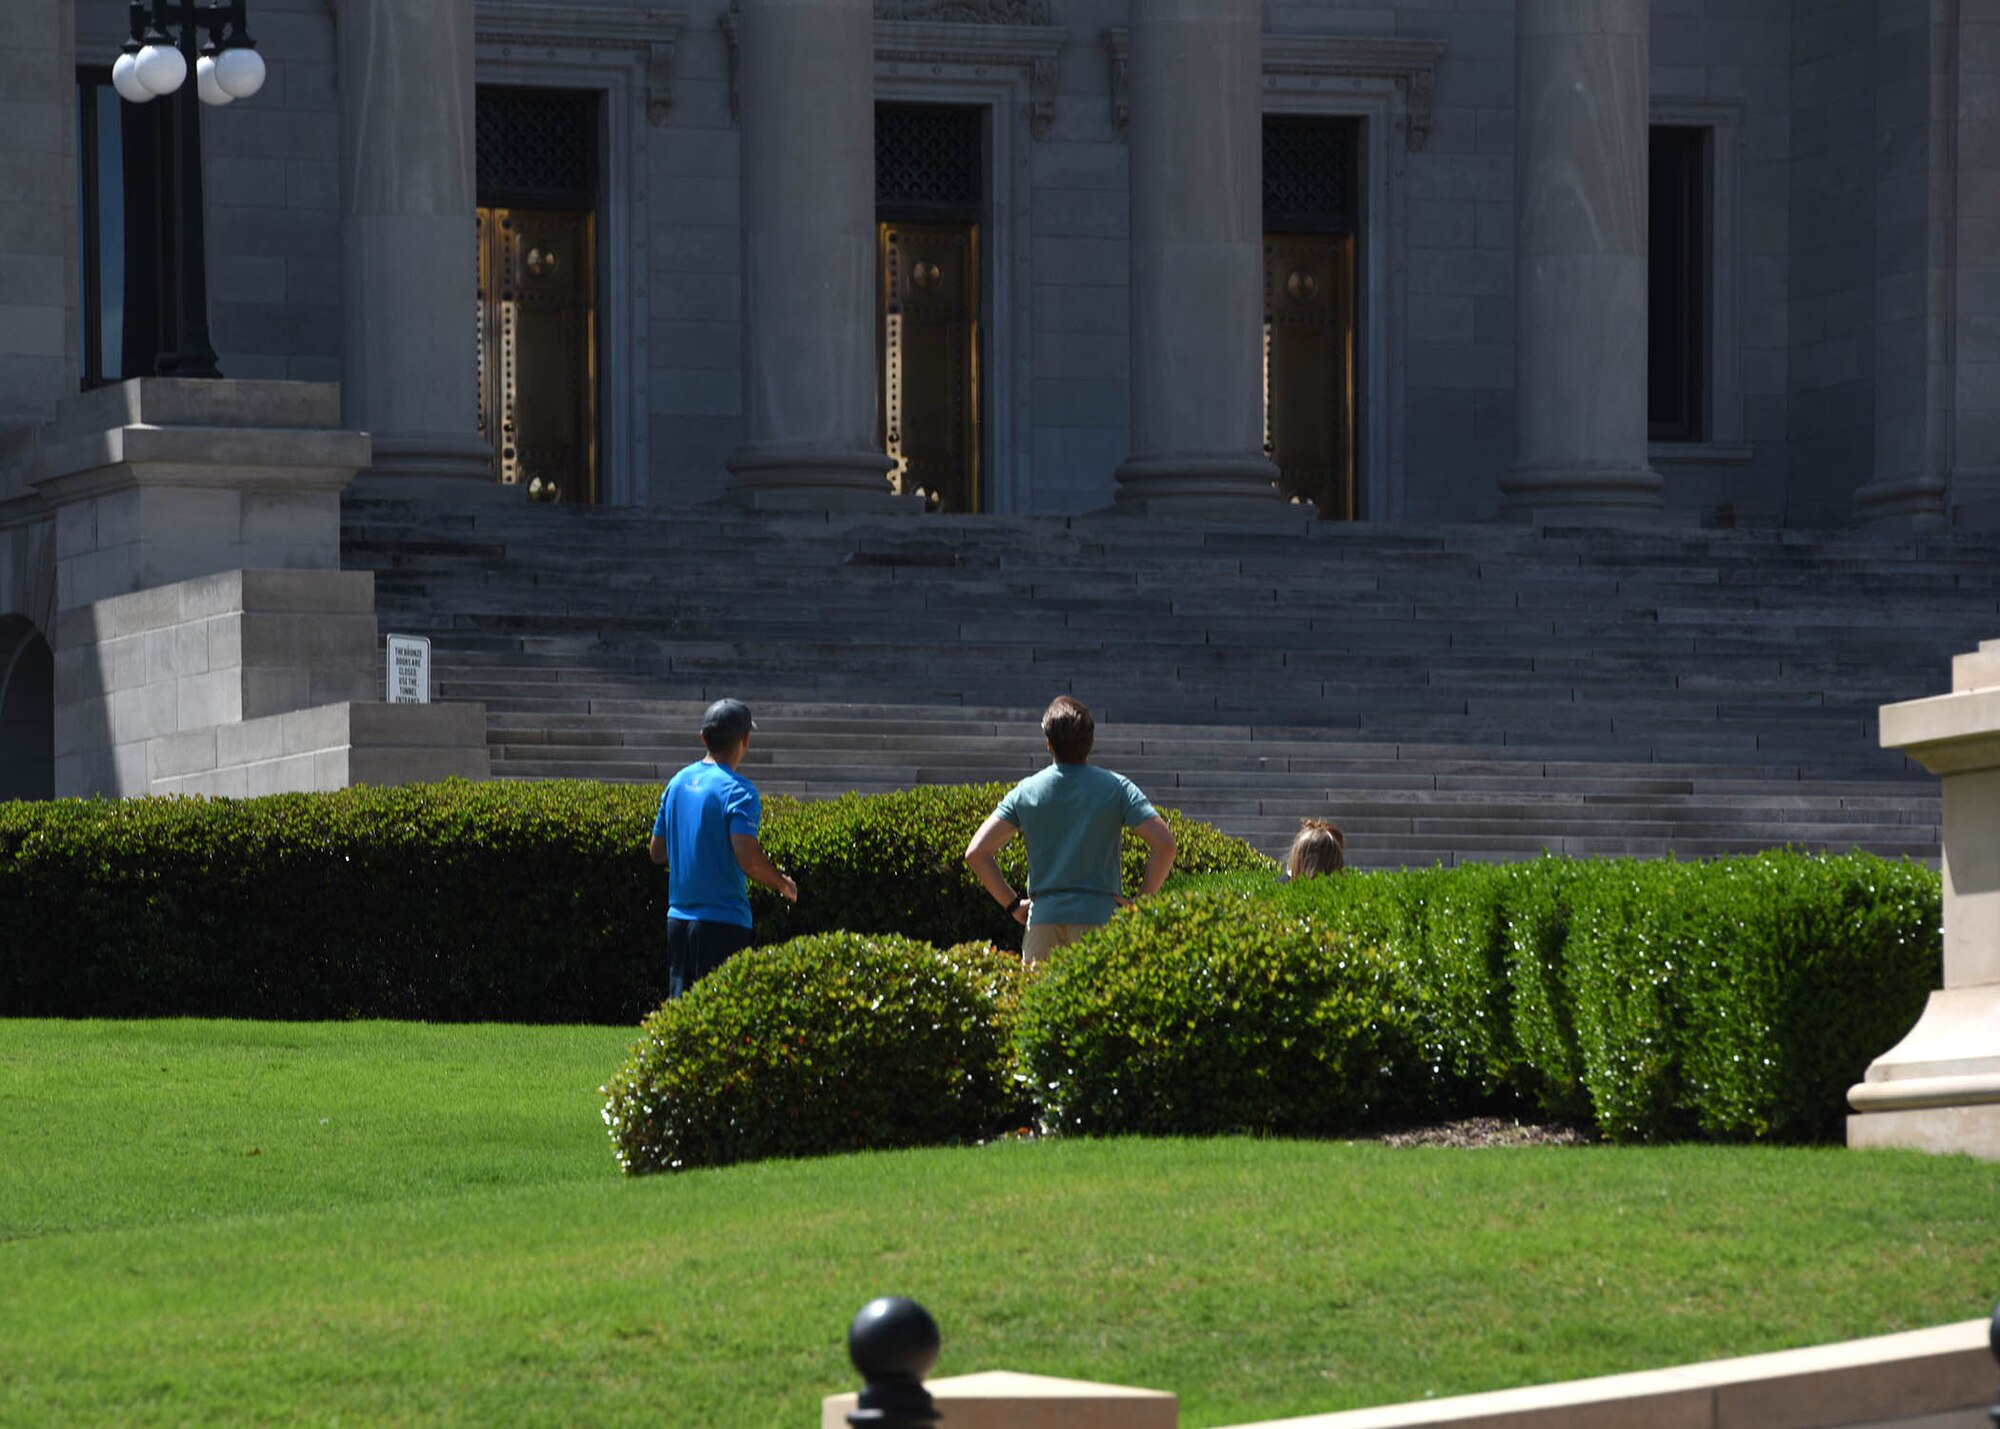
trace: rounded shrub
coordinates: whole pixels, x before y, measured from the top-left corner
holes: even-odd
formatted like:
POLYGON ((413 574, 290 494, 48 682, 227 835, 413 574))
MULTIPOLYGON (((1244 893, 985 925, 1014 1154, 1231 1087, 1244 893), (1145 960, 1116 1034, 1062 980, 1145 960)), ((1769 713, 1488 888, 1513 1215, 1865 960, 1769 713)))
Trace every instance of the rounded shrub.
POLYGON ((1414 1028, 1391 965, 1376 949, 1342 938, 1317 920, 1238 893, 1202 892, 1147 901, 1052 957, 1024 988, 1016 1040, 1049 1128, 1082 1133, 1214 1134, 1245 1131, 1297 1135, 1334 1134, 1413 1107, 1422 1092, 1414 1028))
POLYGON ((973 1141, 1009 1124, 1017 1099, 1007 1068, 1000 970, 971 949, 946 953, 901 937, 827 933, 741 953, 646 1019, 629 1059, 602 1090, 606 1122, 619 1162, 630 1175, 767 1158, 973 1141))

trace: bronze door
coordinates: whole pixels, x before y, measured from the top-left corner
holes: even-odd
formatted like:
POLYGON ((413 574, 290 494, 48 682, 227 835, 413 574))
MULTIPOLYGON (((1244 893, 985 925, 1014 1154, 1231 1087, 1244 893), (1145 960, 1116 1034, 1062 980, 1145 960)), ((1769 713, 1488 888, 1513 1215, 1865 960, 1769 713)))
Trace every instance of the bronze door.
POLYGON ((590 502, 597 496, 597 447, 593 216, 587 211, 478 207, 479 429, 493 444, 500 481, 524 486, 532 500, 590 502))
POLYGON ((1354 469, 1354 326, 1353 239, 1351 235, 1265 235, 1264 246, 1265 454, 1280 468, 1280 492, 1289 499, 1311 501, 1322 519, 1352 520, 1355 516, 1354 469))
POLYGON ((980 307, 978 233, 975 223, 879 223, 878 339, 878 433, 885 453, 897 463, 890 478, 898 492, 922 494, 928 510, 971 513, 980 509, 979 311, 980 307))

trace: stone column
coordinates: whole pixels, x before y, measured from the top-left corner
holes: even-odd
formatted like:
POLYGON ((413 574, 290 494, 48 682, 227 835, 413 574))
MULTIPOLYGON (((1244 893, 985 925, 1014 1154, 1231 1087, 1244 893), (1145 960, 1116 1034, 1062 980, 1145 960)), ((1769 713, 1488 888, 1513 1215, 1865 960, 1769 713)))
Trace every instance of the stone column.
POLYGON ((1648 190, 1648 0, 1520 0, 1516 7, 1516 158, 1517 462, 1501 485, 1504 510, 1519 515, 1637 514, 1661 508, 1661 482, 1647 458, 1648 190))
POLYGON ((743 0, 740 18, 740 164, 742 195, 745 443, 726 462, 731 475, 726 501, 766 509, 812 510, 889 507, 893 501, 886 475, 893 464, 876 443, 876 224, 874 206, 873 12, 870 0, 743 0))
POLYGON ((1956 239, 1955 158, 1951 149, 1956 0, 1877 0, 1874 118, 1883 142, 1876 151, 1873 358, 1874 468, 1869 481, 1854 492, 1853 515, 1856 523, 1933 532, 1945 529, 1955 356, 1950 342, 1956 239))
POLYGON ((1943 987, 1931 994, 1921 1019, 1905 1038, 1870 1064, 1863 1081, 1849 1090, 1848 1142, 1852 1146, 1896 1146, 2000 1160, 2000 641, 1985 641, 1978 651, 1953 659, 1953 694, 1880 707, 1880 739, 1942 777, 1943 987))
POLYGON ((493 480, 492 447, 478 431, 474 153, 474 41, 471 0, 338 0, 338 82, 340 90, 343 287, 342 425, 371 434, 375 475, 493 480))
POLYGON ((1277 511, 1276 467, 1263 455, 1261 128, 1262 37, 1260 0, 1134 0, 1129 23, 1130 145, 1131 455, 1117 470, 1119 506, 1154 511, 1201 508, 1277 511))

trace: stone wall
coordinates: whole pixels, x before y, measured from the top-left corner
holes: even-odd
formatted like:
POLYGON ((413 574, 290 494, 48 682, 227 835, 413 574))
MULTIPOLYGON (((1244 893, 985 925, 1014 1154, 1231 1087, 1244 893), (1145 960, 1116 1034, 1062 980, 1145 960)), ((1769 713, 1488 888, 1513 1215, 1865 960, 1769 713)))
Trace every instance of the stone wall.
POLYGON ((76 270, 71 256, 77 251, 75 101, 72 72, 72 13, 66 4, 18 3, 0 6, 0 184, 0 429, 40 421, 52 415, 57 400, 75 389, 77 377, 76 270))
POLYGON ((372 573, 236 570, 106 599, 62 611, 56 621, 56 786, 59 794, 148 792, 154 781, 216 767, 216 727, 371 697, 379 682, 372 573))

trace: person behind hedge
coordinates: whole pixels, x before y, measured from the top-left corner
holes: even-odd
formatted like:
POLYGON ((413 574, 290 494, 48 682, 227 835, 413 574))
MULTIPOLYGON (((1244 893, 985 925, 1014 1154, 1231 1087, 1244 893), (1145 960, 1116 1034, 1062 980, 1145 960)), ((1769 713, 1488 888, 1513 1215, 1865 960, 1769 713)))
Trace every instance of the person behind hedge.
POLYGON ((707 756, 679 770, 663 791, 648 847, 650 860, 669 869, 668 945, 670 998, 677 998, 733 954, 750 946, 753 926, 745 876, 795 902, 799 892, 793 879, 776 868, 758 841, 762 804, 755 786, 736 772, 755 726, 748 706, 734 699, 721 699, 707 707, 700 731, 707 756))
POLYGON ((1116 908, 1131 903, 1122 891, 1121 850, 1123 830, 1131 827, 1148 848, 1148 857, 1138 897, 1157 893, 1169 874, 1176 852, 1174 836, 1142 792, 1122 775, 1087 763, 1095 739, 1092 713, 1078 700, 1061 695, 1047 707, 1041 727, 1053 764, 1014 787, 975 833, 964 858, 986 890, 1024 927, 1023 956, 1031 965, 1110 919, 1116 908), (1018 832, 1026 841, 1029 870, 1028 892, 1017 894, 999 868, 997 854, 1018 832))
POLYGON ((1330 821, 1316 818, 1304 818, 1283 864, 1286 881, 1294 881, 1340 872, 1344 866, 1344 836, 1341 830, 1330 821))

